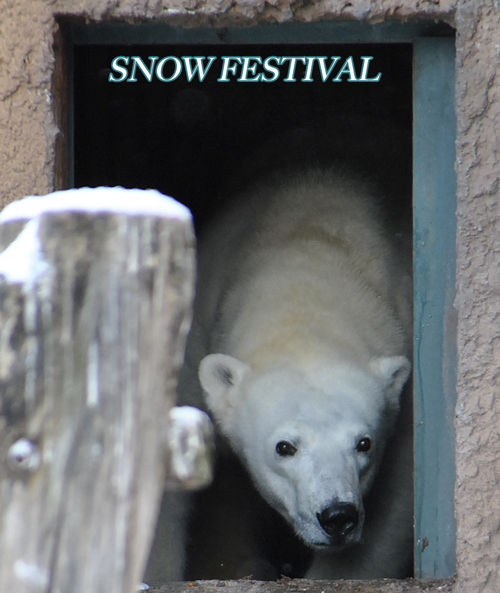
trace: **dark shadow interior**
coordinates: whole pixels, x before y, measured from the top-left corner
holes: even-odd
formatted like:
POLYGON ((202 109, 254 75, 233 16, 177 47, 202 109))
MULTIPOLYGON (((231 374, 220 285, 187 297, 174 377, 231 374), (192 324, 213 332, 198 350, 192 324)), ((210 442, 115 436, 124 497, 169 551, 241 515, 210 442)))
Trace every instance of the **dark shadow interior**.
MULTIPOLYGON (((77 46, 74 50, 74 186, 120 185, 129 188, 155 188, 191 207, 197 226, 215 209, 223 186, 232 178, 244 183, 241 166, 253 177, 272 167, 308 162, 327 163, 334 159, 345 159, 392 184, 398 181, 407 195, 411 187, 412 49, 410 44, 351 45, 277 45, 77 46), (319 71, 314 71, 313 82, 301 82, 306 66, 297 62, 295 82, 284 82, 289 66, 281 65, 282 76, 273 83, 243 83, 230 76, 226 83, 216 81, 221 72, 221 56, 323 56, 340 56, 336 73, 345 59, 351 55, 359 78, 363 56, 373 56, 368 76, 383 73, 379 82, 349 82, 347 73, 341 76, 341 82, 322 81, 319 71), (148 66, 150 56, 217 56, 203 83, 196 78, 188 82, 184 72, 173 82, 165 83, 154 77, 149 83, 139 71, 136 82, 108 83, 112 59, 117 56, 140 56, 148 66)), ((165 73, 174 67, 166 64, 165 73)))
MULTIPOLYGON (((234 46, 222 45, 80 46, 74 47, 74 186, 120 185, 129 188, 155 188, 185 204, 192 210, 197 231, 222 207, 232 188, 242 186, 276 168, 328 164, 335 161, 344 161, 377 180, 387 200, 387 208, 411 235, 412 131, 412 44, 340 45, 256 45, 234 46), (328 56, 341 56, 340 65, 350 56, 359 71, 362 56, 373 56, 370 66, 370 77, 382 72, 380 82, 349 82, 347 73, 340 82, 322 81, 317 70, 313 82, 302 82, 305 66, 297 63, 296 82, 284 82, 288 67, 282 66, 280 79, 271 83, 242 83, 232 77, 225 83, 218 81, 222 56, 328 56), (188 82, 183 72, 174 82, 165 83, 155 78, 149 83, 139 71, 136 82, 108 82, 112 59, 117 56, 140 56, 146 65, 150 56, 216 56, 217 60, 202 83, 196 78, 188 82)), ((263 535, 263 552, 283 575, 303 577, 309 559, 281 519, 261 501, 256 507, 264 525, 272 526, 272 537, 263 535)), ((202 522, 198 521, 191 540, 190 578, 217 578, 222 575, 195 572, 206 557, 202 522)), ((201 493, 197 516, 203 518, 210 506, 211 494, 201 493)), ((219 476, 235 473, 225 460, 218 465, 219 476)), ((227 487, 218 479, 216 487, 223 492, 227 487)))

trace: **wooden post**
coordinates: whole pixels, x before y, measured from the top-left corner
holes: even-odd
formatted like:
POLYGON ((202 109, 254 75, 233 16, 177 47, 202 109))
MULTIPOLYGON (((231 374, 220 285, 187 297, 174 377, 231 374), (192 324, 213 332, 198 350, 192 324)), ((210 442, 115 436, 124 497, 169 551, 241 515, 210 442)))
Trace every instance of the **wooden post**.
POLYGON ((0 591, 22 593, 128 593, 135 590, 142 576, 154 529, 164 478, 163 431, 175 388, 177 371, 182 359, 185 339, 189 327, 194 271, 194 239, 188 210, 155 192, 104 188, 59 192, 45 198, 28 198, 8 207, 0 216, 0 591))

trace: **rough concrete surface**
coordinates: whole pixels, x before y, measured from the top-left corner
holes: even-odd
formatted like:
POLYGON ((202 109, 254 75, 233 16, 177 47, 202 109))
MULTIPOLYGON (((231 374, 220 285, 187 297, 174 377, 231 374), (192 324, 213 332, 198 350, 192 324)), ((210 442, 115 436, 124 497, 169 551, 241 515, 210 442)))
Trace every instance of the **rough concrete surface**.
POLYGON ((21 2, 2 0, 0 6, 0 150, 1 192, 0 206, 31 193, 45 193, 52 188, 52 170, 54 155, 53 145, 55 130, 51 108, 50 84, 54 60, 51 49, 55 21, 50 4, 42 2, 21 2))
POLYGON ((500 16, 498 3, 460 3, 457 18, 457 147, 458 221, 457 244, 457 286, 456 307, 458 311, 458 396, 456 412, 456 490, 457 552, 460 574, 458 591, 494 592, 500 588, 500 507, 499 503, 500 465, 500 400, 497 396, 500 377, 499 296, 500 282, 499 259, 500 254, 499 155, 498 151, 500 132, 500 79, 498 75, 500 16))
POLYGON ((425 593, 453 593, 454 579, 445 579, 429 581, 424 580, 416 581, 412 579, 402 580, 385 579, 373 581, 328 581, 297 579, 293 580, 283 579, 279 581, 272 582, 244 580, 234 581, 199 581, 169 584, 160 588, 151 588, 148 593, 307 593, 425 593))
POLYGON ((500 379, 500 313, 498 304, 500 292, 500 210, 498 198, 500 174, 498 144, 500 133, 500 77, 497 70, 500 57, 500 6, 496 0, 321 0, 314 2, 303 0, 0 0, 0 207, 29 194, 42 194, 54 189, 55 138, 58 132, 53 106, 57 104, 51 90, 55 61, 53 45, 58 18, 82 17, 88 20, 113 19, 154 19, 181 26, 215 25, 242 26, 265 22, 312 21, 323 19, 354 19, 378 22, 385 20, 442 19, 456 27, 457 199, 457 286, 456 305, 458 316, 458 396, 456 422, 457 593, 492 593, 500 590, 500 495, 500 400, 497 396, 500 379))

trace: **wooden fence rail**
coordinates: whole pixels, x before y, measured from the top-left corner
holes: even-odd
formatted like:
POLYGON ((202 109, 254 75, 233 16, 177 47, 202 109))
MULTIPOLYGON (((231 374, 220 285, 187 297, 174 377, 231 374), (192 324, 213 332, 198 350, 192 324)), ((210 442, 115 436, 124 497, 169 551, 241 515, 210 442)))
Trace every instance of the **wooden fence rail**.
POLYGON ((0 217, 0 591, 22 593, 129 593, 135 590, 144 570, 165 476, 164 431, 189 325, 194 271, 194 239, 188 210, 152 191, 101 189, 60 192, 44 198, 28 198, 6 208, 0 217))

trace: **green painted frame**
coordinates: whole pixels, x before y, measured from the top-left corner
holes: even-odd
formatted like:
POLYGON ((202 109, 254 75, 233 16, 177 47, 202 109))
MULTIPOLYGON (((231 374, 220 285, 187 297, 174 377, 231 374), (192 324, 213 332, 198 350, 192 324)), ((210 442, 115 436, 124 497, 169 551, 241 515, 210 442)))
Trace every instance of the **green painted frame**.
POLYGON ((454 169, 455 149, 454 78, 455 51, 453 38, 423 39, 414 42, 414 169, 413 173, 414 225, 414 419, 415 433, 415 562, 417 575, 433 577, 450 576, 455 572, 455 524, 453 502, 455 477, 454 438, 454 415, 456 396, 456 317, 453 305, 455 290, 456 183, 454 169))
POLYGON ((456 208, 454 163, 455 157, 454 84, 454 38, 449 26, 431 22, 370 24, 365 22, 325 21, 311 24, 296 23, 272 24, 246 28, 181 28, 159 23, 101 23, 89 25, 63 23, 66 35, 69 67, 69 134, 70 144, 69 169, 71 178, 73 162, 71 150, 73 136, 71 75, 72 47, 76 45, 137 44, 209 44, 364 43, 412 43, 414 52, 414 173, 413 178, 414 224, 414 394, 415 448, 415 577, 450 577, 455 571, 455 530, 453 492, 455 479, 453 426, 456 376, 456 317, 454 313, 456 208))

